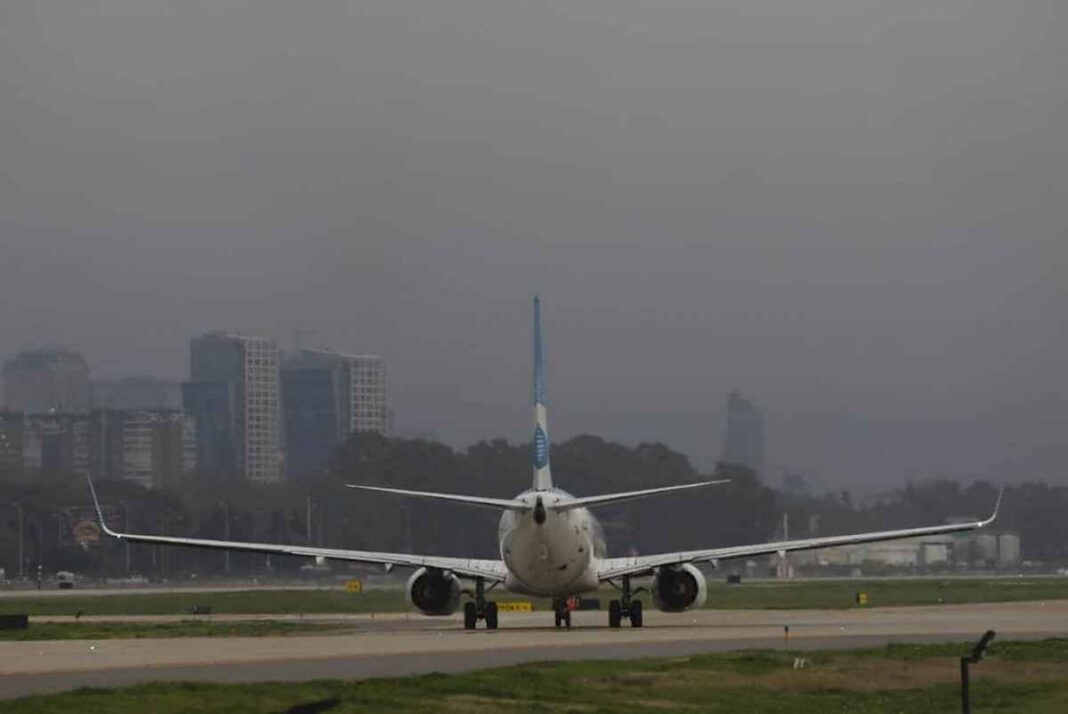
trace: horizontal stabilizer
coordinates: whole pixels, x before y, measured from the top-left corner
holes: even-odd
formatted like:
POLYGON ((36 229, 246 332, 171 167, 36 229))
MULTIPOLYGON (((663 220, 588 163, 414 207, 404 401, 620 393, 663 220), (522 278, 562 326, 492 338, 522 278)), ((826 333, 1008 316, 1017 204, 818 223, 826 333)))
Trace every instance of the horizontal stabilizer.
POLYGON ((515 499, 502 499, 410 490, 352 484, 346 484, 349 488, 388 493, 405 496, 436 499, 501 510, 528 510, 531 506, 523 501, 515 499))
POLYGON ((553 504, 549 507, 557 512, 576 508, 597 506, 633 500, 656 495, 664 495, 716 484, 728 483, 730 479, 721 479, 698 482, 673 486, 585 497, 570 498, 553 504))

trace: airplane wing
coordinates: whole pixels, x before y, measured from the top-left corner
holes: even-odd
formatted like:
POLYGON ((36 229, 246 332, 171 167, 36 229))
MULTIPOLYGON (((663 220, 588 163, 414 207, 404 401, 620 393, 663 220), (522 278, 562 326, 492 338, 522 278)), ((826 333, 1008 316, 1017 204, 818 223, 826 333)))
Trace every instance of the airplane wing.
POLYGON ((107 526, 91 479, 88 479, 92 495, 102 529, 110 536, 131 542, 186 546, 213 549, 324 558, 328 559, 414 568, 427 567, 447 570, 461 577, 483 578, 492 582, 503 581, 507 572, 503 561, 420 555, 400 553, 364 551, 288 545, 137 534, 117 532, 107 526))
POLYGON ((902 539, 921 536, 962 532, 986 527, 995 520, 1001 503, 1001 492, 991 516, 984 520, 954 524, 826 537, 670 553, 620 558, 612 558, 601 560, 597 576, 602 581, 624 576, 635 576, 651 574, 657 567, 687 563, 714 562, 722 560, 753 557, 788 552, 902 539))

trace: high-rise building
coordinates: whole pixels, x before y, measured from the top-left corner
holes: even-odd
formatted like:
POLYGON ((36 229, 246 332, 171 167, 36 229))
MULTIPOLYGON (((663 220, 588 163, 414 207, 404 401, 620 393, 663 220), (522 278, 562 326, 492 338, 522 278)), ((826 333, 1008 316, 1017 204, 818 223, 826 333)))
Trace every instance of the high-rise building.
POLYGON ((750 401, 736 392, 730 392, 727 401, 727 425, 724 441, 722 461, 728 464, 744 466, 760 474, 764 472, 765 454, 765 428, 763 412, 750 401))
POLYGON ((7 478, 17 478, 23 474, 23 442, 24 422, 22 413, 16 413, 0 411, 0 479, 7 478))
POLYGON ((331 454, 348 435, 357 431, 369 431, 387 435, 390 431, 390 412, 388 401, 386 362, 380 357, 373 355, 357 355, 322 349, 304 349, 282 369, 284 416, 287 452, 287 468, 290 474, 307 473, 325 468, 331 454))
POLYGON ((287 473, 292 476, 302 475, 322 470, 327 466, 332 453, 348 431, 343 423, 339 395, 342 368, 340 364, 315 360, 298 359, 289 362, 281 369, 281 380, 287 473))
POLYGON ((163 409, 159 410, 103 410, 92 412, 89 421, 89 465, 95 478, 134 481, 148 488, 157 488, 174 483, 184 471, 183 450, 187 441, 182 413, 178 410, 163 409))
POLYGON ((388 436, 390 420, 388 396, 387 367, 385 360, 381 356, 365 354, 360 355, 320 349, 306 349, 301 352, 301 358, 335 365, 339 372, 337 387, 340 418, 344 434, 360 431, 369 431, 388 436))
POLYGON ((187 433, 195 434, 195 450, 191 469, 207 476, 236 477, 239 473, 237 463, 237 434, 234 386, 227 382, 188 382, 182 384, 182 401, 187 433))
POLYGON ((3 370, 4 400, 7 410, 19 412, 44 412, 51 411, 71 413, 87 411, 90 407, 91 395, 88 366, 81 354, 72 351, 47 349, 23 351, 4 363, 3 370))
POLYGON ((61 475, 92 475, 95 479, 135 481, 148 488, 157 488, 174 483, 184 470, 183 451, 196 435, 185 433, 181 411, 176 410, 99 410, 75 414, 51 412, 28 414, 0 411, 0 478, 33 477, 42 473, 61 475))
POLYGON ((22 419, 23 470, 28 473, 74 474, 83 475, 90 472, 90 420, 87 413, 62 413, 50 411, 42 413, 19 415, 22 419))
POLYGON ((253 481, 272 482, 282 478, 282 464, 279 434, 280 420, 278 350, 272 339, 245 335, 230 330, 211 333, 192 339, 190 345, 190 382, 183 385, 183 410, 195 420, 198 436, 206 434, 210 438, 201 442, 197 469, 209 473, 224 473, 223 469, 233 466, 233 473, 253 481), (232 460, 226 458, 228 451, 233 454, 232 460))

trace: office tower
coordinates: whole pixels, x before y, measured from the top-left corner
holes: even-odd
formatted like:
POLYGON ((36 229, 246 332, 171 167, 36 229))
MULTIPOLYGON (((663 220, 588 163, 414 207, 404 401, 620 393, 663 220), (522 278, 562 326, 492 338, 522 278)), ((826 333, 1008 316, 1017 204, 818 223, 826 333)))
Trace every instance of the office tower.
POLYGON ((745 466, 759 474, 763 474, 765 454, 765 429, 763 412, 750 401, 736 392, 730 392, 727 401, 727 426, 724 441, 722 461, 728 464, 745 466))
POLYGON ((390 411, 388 402, 387 369, 385 361, 380 357, 372 355, 346 355, 345 359, 348 365, 347 380, 343 387, 348 398, 348 408, 343 416, 347 419, 349 432, 369 431, 388 436, 390 432, 390 411))
POLYGON ((287 468, 290 474, 307 473, 325 468, 333 451, 354 431, 367 431, 389 435, 391 417, 388 402, 386 362, 380 357, 373 355, 357 355, 322 349, 304 349, 283 368, 283 394, 287 455, 287 468))
POLYGON ((183 410, 195 421, 198 440, 198 470, 217 475, 238 475, 253 481, 272 482, 281 479, 281 453, 279 435, 279 376, 277 347, 272 339, 245 335, 229 330, 207 334, 190 341, 190 381, 183 385, 183 410))
POLYGON ((236 430, 233 390, 231 383, 221 382, 188 382, 182 384, 182 409, 185 419, 185 428, 194 435, 195 447, 192 470, 204 475, 231 478, 238 476, 236 430))
POLYGON ((0 480, 19 478, 23 473, 23 443, 24 419, 22 413, 0 411, 0 480))
POLYGON ((389 436, 389 412, 386 363, 382 357, 368 354, 359 355, 321 349, 305 349, 300 352, 302 359, 333 365, 339 370, 337 385, 337 399, 341 423, 344 435, 359 431, 369 431, 389 436))
POLYGON ((77 352, 47 349, 23 351, 3 364, 4 398, 6 408, 11 411, 28 413, 53 411, 70 413, 87 411, 90 406, 89 368, 83 357, 77 352))
POLYGON ((23 468, 26 473, 74 474, 83 476, 90 472, 90 417, 86 414, 46 412, 24 415, 21 439, 23 452, 23 468))
POLYGON ((346 436, 347 428, 342 422, 342 413, 339 397, 343 366, 340 362, 298 358, 282 366, 281 377, 287 472, 291 476, 308 474, 325 469, 333 452, 346 436))
POLYGON ((89 419, 89 460, 90 470, 95 478, 132 481, 148 488, 157 488, 175 484, 183 472, 183 448, 187 440, 182 413, 178 410, 163 409, 159 410, 99 410, 92 413, 89 419))

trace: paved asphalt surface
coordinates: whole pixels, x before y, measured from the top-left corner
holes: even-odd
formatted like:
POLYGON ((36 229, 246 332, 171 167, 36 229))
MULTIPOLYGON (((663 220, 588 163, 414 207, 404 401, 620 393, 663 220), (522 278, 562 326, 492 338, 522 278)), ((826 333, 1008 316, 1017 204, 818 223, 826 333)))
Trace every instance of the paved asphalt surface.
POLYGON ((682 656, 696 653, 755 648, 830 649, 875 646, 890 642, 937 642, 974 640, 987 629, 996 629, 1001 639, 1029 639, 1068 635, 1068 601, 954 605, 928 607, 778 611, 702 611, 680 614, 646 613, 646 628, 609 630, 604 612, 575 612, 573 630, 552 629, 550 612, 501 614, 501 630, 466 632, 457 617, 436 619, 398 615, 336 617, 341 634, 243 638, 206 638, 0 642, 0 699, 88 686, 117 686, 160 680, 243 682, 396 676, 432 672, 453 672, 532 661, 682 656))

